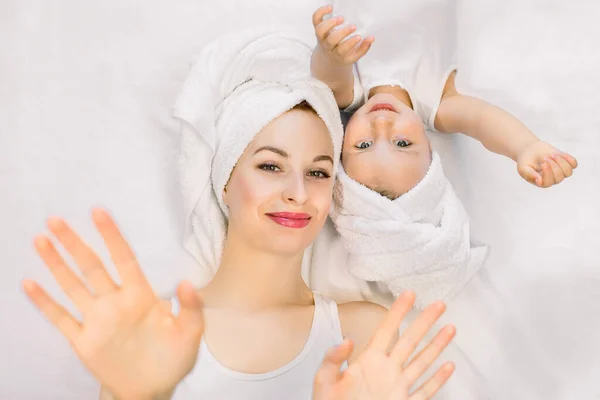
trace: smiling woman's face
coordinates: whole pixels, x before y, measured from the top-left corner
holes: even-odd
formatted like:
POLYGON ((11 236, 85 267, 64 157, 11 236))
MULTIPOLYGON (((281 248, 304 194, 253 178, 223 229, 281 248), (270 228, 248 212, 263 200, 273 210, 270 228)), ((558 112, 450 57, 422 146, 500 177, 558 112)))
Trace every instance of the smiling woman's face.
POLYGON ((333 146, 327 126, 313 111, 305 107, 288 111, 271 122, 258 134, 239 159, 223 194, 225 203, 229 209, 228 236, 234 235, 252 247, 272 253, 294 255, 303 252, 317 236, 324 224, 332 201, 333 177, 333 146))
POLYGON ((415 112, 390 94, 382 93, 372 96, 367 103, 354 113, 346 128, 342 154, 342 161, 345 171, 351 178, 390 199, 394 199, 412 189, 426 174, 431 162, 431 148, 425 132, 424 126, 419 117, 415 112))

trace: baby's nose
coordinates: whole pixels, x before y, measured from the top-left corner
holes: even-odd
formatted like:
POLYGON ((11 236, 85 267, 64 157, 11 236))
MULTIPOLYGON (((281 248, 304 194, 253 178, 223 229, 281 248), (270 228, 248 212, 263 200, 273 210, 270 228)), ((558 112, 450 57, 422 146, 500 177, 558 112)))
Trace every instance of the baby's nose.
POLYGON ((394 126, 395 118, 395 113, 388 113, 386 112, 373 117, 370 122, 373 129, 378 130, 382 129, 387 130, 394 126))

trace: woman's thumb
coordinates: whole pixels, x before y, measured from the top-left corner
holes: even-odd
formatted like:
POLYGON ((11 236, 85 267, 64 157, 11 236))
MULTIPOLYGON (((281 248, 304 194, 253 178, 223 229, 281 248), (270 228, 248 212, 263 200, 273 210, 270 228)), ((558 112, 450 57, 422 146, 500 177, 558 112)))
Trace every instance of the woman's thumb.
POLYGON ((190 333, 199 337, 202 335, 204 329, 203 310, 203 304, 199 295, 191 283, 185 281, 180 283, 177 289, 177 295, 180 305, 180 309, 179 314, 176 318, 177 323, 181 328, 190 333))
POLYGON ((315 376, 315 390, 319 386, 329 385, 335 383, 338 379, 342 365, 349 357, 352 352, 353 345, 350 340, 346 339, 340 345, 330 348, 326 354, 322 363, 315 376))

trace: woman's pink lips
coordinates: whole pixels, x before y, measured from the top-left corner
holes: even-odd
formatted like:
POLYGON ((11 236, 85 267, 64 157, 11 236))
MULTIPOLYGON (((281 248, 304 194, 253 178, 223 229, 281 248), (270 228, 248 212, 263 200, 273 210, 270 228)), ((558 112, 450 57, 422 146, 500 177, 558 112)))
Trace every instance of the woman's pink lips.
POLYGON ((275 222, 280 225, 287 227, 294 228, 301 228, 306 227, 309 223, 311 218, 309 214, 301 213, 278 212, 280 213, 271 213, 265 214, 275 222))
POLYGON ((371 112, 382 110, 386 110, 394 112, 398 112, 396 110, 391 104, 387 103, 380 103, 373 106, 370 111, 371 112))

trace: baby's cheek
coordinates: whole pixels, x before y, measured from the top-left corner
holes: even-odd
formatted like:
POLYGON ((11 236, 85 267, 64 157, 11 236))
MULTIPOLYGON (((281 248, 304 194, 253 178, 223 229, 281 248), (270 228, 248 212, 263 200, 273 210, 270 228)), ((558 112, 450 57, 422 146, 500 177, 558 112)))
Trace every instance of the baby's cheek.
POLYGON ((415 114, 410 116, 412 117, 406 119, 405 124, 405 129, 407 129, 413 135, 423 135, 426 133, 424 132, 425 128, 424 125, 420 118, 415 114))
POLYGON ((346 164, 344 167, 345 171, 349 177, 358 182, 368 187, 372 187, 371 182, 373 176, 375 176, 374 166, 370 157, 361 157, 360 161, 355 157, 348 157, 346 164))

